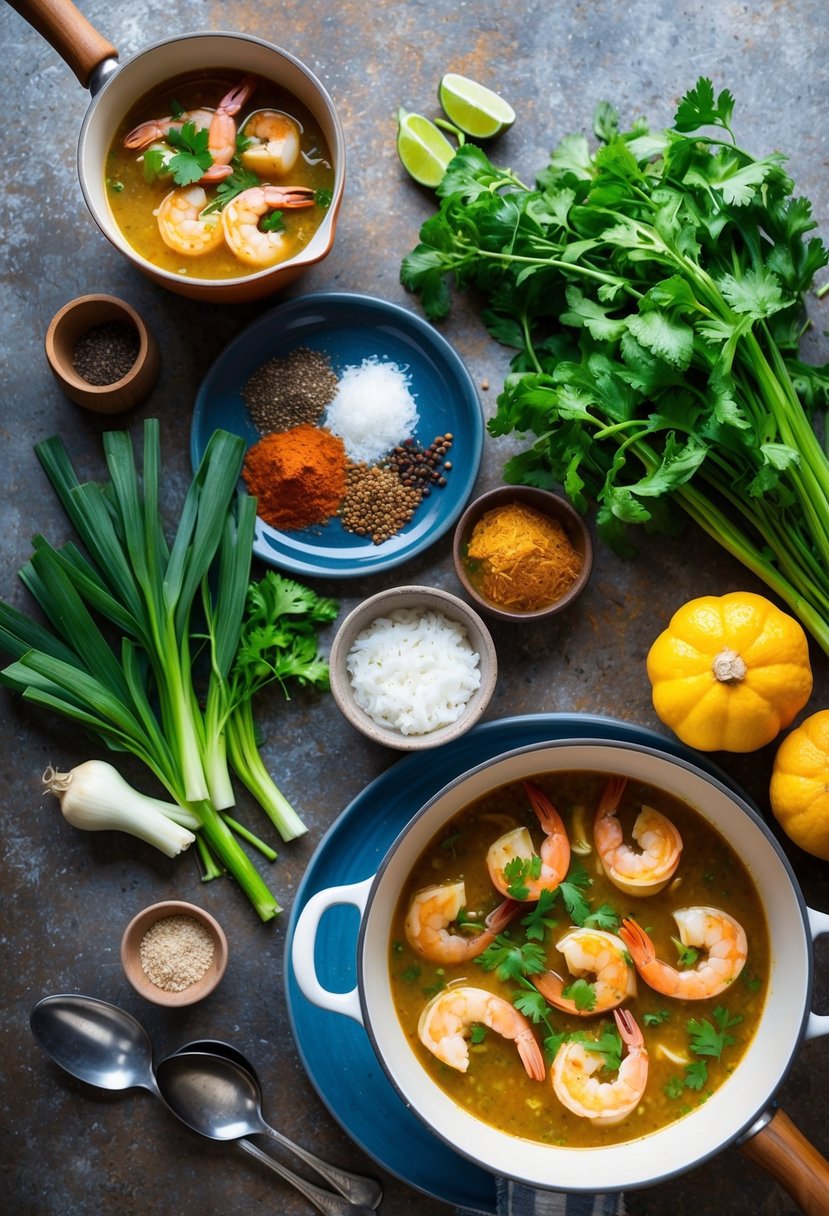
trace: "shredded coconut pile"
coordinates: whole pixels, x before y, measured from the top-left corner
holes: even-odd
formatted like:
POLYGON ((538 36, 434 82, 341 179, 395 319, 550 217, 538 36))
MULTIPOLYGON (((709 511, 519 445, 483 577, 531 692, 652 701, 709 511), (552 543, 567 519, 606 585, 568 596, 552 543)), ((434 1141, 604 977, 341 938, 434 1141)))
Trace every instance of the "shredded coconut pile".
POLYGON ((340 378, 336 395, 327 407, 323 425, 343 441, 348 458, 353 462, 370 464, 378 460, 396 445, 411 437, 418 420, 417 405, 409 390, 410 379, 405 370, 393 362, 381 362, 376 355, 363 360, 362 365, 346 367, 340 378))
POLYGON ((456 721, 480 683, 479 656, 471 646, 464 627, 433 610, 399 609, 377 619, 357 636, 345 661, 357 704, 379 725, 397 730, 404 735, 422 735, 456 721))

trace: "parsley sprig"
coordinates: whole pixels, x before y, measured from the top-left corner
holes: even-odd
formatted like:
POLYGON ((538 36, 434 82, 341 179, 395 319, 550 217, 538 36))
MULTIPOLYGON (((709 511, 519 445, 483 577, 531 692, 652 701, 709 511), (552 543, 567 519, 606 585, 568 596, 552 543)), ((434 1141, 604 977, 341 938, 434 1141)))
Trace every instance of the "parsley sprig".
POLYGON ((687 1020, 690 1051, 701 1058, 686 1065, 683 1078, 673 1077, 666 1083, 665 1093, 673 1099, 680 1097, 685 1088, 697 1092, 703 1090, 708 1080, 708 1066, 705 1059, 720 1060, 724 1050, 737 1040, 728 1032, 743 1020, 741 1015, 732 1016, 724 1006, 717 1006, 712 1013, 713 1021, 705 1018, 687 1020))
POLYGON ((595 116, 596 149, 582 133, 565 136, 530 188, 471 143, 459 148, 438 188, 439 209, 421 228, 420 243, 402 262, 403 285, 418 293, 431 321, 450 311, 450 282, 482 296, 484 322, 494 338, 517 352, 489 428, 492 435, 525 434, 533 441, 507 464, 506 480, 551 488, 560 484, 580 511, 598 503, 598 532, 619 554, 632 555, 631 526, 674 535, 689 517, 774 590, 829 654, 829 462, 809 418, 829 405, 829 369, 804 364, 797 353, 806 324, 804 300, 817 272, 829 262, 807 199, 795 197, 781 154, 753 157, 733 141, 733 97, 703 76, 681 100, 671 130, 652 131, 643 119, 623 131, 615 108, 604 102, 595 116))

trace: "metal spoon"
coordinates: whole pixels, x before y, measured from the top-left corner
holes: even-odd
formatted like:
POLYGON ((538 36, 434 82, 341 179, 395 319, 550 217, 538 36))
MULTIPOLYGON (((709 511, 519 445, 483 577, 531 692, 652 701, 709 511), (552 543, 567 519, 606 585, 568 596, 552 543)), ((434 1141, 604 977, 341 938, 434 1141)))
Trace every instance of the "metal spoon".
MULTIPOLYGON (((46 1053, 64 1070, 79 1079, 104 1090, 118 1091, 138 1087, 145 1088, 163 1100, 153 1069, 151 1040, 143 1027, 128 1011, 96 998, 78 994, 58 994, 44 998, 36 1004, 30 1015, 30 1024, 34 1037, 46 1053)), ((321 1209, 331 1216, 368 1216, 372 1209, 343 1204, 339 1198, 311 1185, 276 1162, 251 1143, 240 1140, 243 1148, 294 1185, 313 1202, 328 1204, 321 1209), (315 1191, 315 1199, 307 1192, 315 1191)), ((229 1045, 211 1040, 212 1048, 224 1049, 228 1056, 234 1058, 243 1076, 251 1068, 249 1084, 256 1084, 255 1073, 243 1054, 229 1045)), ((375 1194, 379 1189, 370 1179, 375 1194)))
MULTIPOLYGON (((288 1139, 265 1122, 261 1107, 261 1092, 255 1075, 227 1056, 196 1052, 177 1052, 161 1062, 156 1072, 158 1087, 165 1102, 189 1127, 215 1140, 237 1140, 248 1150, 259 1156, 261 1152, 243 1138, 252 1134, 265 1134, 297 1155, 351 1201, 350 1216, 356 1216, 359 1211, 370 1214, 382 1200, 382 1188, 375 1180, 356 1175, 326 1162, 288 1139)), ((307 1197, 319 1205, 319 1188, 311 1188, 317 1197, 305 1191, 307 1197)), ((348 1209, 333 1209, 326 1194, 327 1200, 322 1210, 329 1213, 348 1209)), ((271 1157, 264 1160, 275 1167, 271 1157)))
POLYGON ((248 1072, 259 1083, 258 1075, 254 1066, 241 1050, 230 1044, 220 1040, 212 1039, 202 1039, 188 1042, 175 1050, 174 1055, 198 1053, 217 1055, 234 1061, 248 1072))
POLYGON ((47 1054, 66 1071, 77 1078, 105 1090, 123 1090, 140 1086, 160 1096, 153 1069, 152 1046, 146 1031, 132 1015, 118 1007, 92 997, 75 994, 59 994, 44 998, 36 1004, 30 1015, 30 1025, 35 1038, 47 1054))

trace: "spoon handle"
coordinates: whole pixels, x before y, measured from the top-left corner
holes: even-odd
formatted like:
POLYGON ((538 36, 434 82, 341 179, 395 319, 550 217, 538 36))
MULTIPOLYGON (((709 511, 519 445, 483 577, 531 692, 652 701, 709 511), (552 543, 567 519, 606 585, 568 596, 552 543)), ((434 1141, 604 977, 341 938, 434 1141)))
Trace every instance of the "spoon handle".
POLYGON ((295 1143, 275 1129, 267 1126, 267 1133, 278 1143, 288 1149, 313 1169, 339 1192, 353 1203, 367 1206, 375 1210, 382 1200, 383 1192, 379 1183, 374 1179, 355 1174, 323 1160, 310 1151, 295 1143))
POLYGON ((374 1210, 363 1205, 354 1204, 309 1182, 269 1156, 245 1138, 241 1138, 238 1142, 241 1147, 292 1185, 312 1203, 316 1208, 327 1216, 374 1216, 374 1210))

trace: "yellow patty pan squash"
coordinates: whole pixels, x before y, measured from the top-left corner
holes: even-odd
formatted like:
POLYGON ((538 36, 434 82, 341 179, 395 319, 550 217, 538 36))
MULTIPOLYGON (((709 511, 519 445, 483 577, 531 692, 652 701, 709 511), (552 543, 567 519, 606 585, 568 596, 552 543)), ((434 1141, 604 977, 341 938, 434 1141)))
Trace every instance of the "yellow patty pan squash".
POLYGON ((759 594, 734 592, 721 596, 704 596, 687 602, 673 616, 667 629, 654 641, 647 658, 647 671, 652 687, 653 706, 660 719, 686 744, 701 751, 751 752, 767 744, 790 723, 809 698, 813 684, 806 635, 799 623, 759 594))
POLYGON ((782 741, 775 758, 770 786, 771 808, 781 827, 793 842, 809 853, 824 860, 829 860, 829 710, 822 710, 807 718, 782 741))

